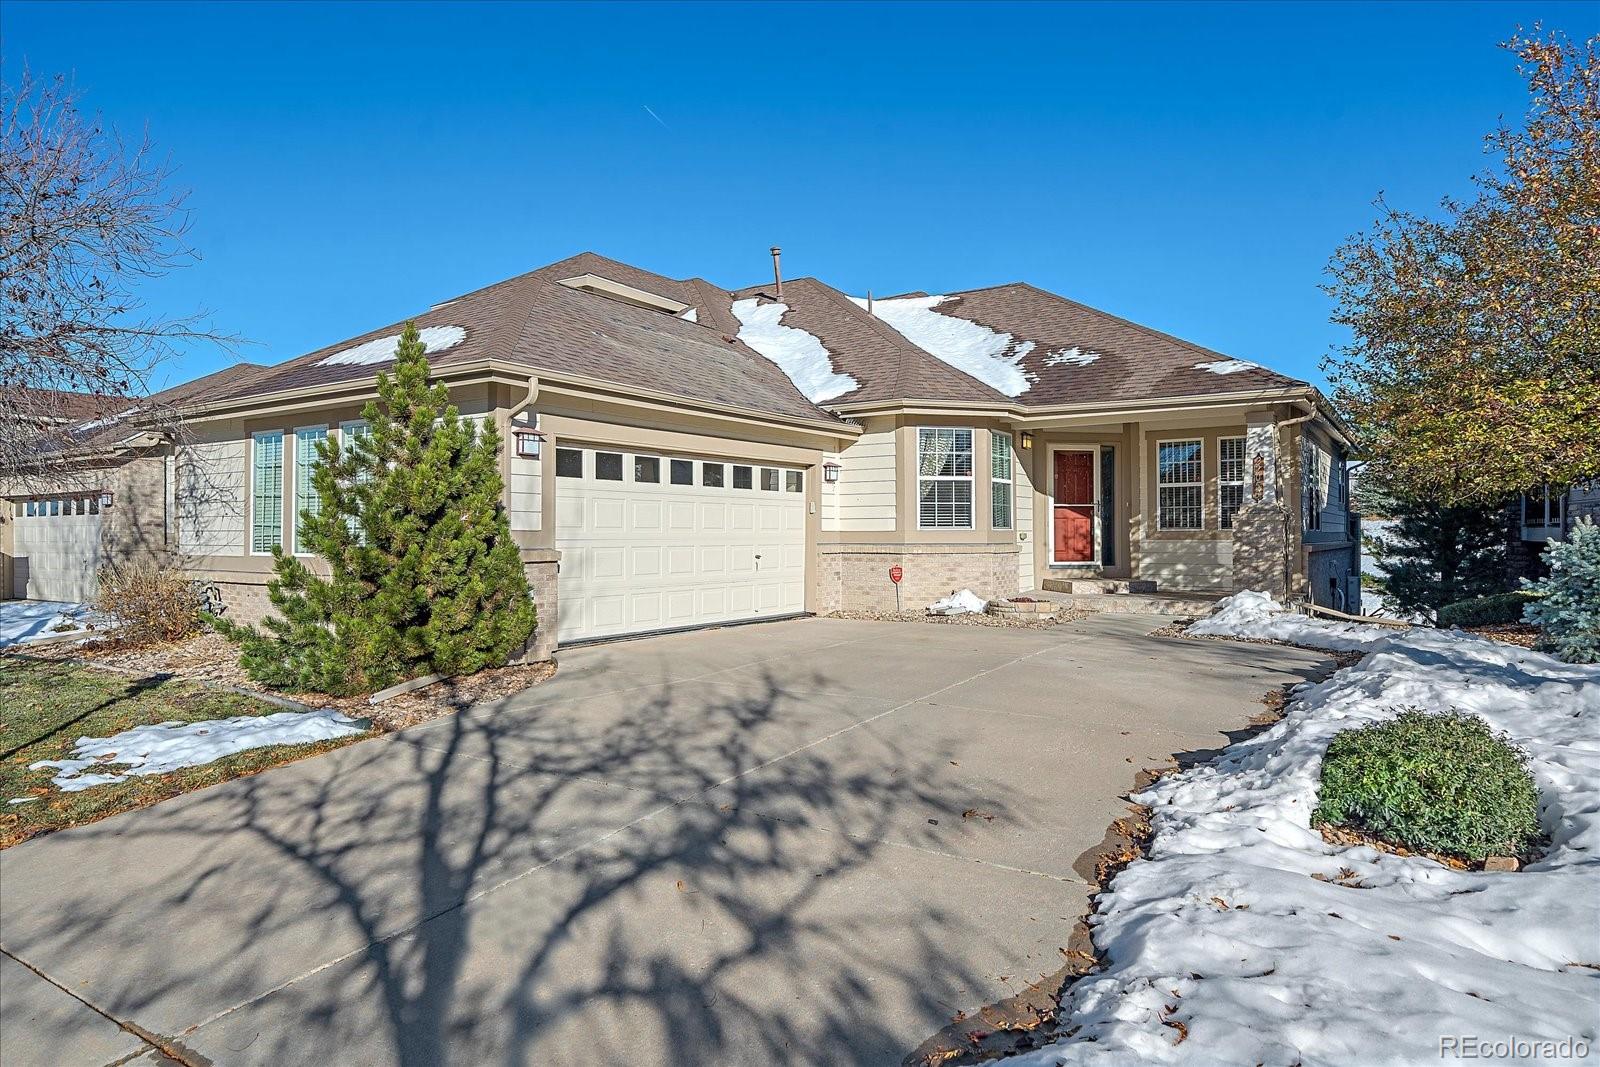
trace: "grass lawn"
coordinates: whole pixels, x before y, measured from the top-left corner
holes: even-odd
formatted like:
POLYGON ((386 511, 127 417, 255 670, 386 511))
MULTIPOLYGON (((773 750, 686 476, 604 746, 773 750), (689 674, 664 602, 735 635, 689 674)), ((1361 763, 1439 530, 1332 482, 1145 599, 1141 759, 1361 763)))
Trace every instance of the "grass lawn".
POLYGON ((270 746, 237 753, 208 764, 159 775, 138 776, 73 792, 61 792, 52 783, 53 769, 28 770, 35 761, 69 757, 79 736, 105 737, 136 726, 172 721, 184 722, 280 712, 284 709, 246 696, 216 691, 184 680, 149 681, 71 664, 0 657, 0 849, 36 835, 85 823, 340 746, 367 735, 358 735, 307 744, 270 746), (11 798, 38 797, 23 804, 9 804, 11 798))

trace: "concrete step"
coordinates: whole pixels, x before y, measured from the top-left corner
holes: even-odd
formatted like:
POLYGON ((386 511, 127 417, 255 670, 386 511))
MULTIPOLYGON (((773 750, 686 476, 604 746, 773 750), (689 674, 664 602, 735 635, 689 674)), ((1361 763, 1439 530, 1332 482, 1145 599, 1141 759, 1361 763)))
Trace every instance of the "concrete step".
POLYGON ((1153 594, 1157 592, 1157 583, 1153 581, 1116 579, 1061 577, 1043 579, 1042 588, 1047 591, 1075 595, 1089 594, 1112 595, 1139 594, 1153 594))
POLYGON ((1050 599, 1066 607, 1095 612, 1192 616, 1200 616, 1208 613, 1223 594, 1174 593, 1156 594, 1056 594, 1050 599))

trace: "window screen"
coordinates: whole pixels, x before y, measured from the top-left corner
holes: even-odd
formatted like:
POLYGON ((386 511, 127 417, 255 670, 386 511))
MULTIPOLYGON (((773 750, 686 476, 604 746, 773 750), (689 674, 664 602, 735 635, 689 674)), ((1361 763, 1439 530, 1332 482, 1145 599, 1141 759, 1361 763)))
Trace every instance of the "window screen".
POLYGON ((973 474, 972 433, 971 429, 918 428, 918 466, 919 526, 926 528, 971 528, 973 524, 973 474))
POLYGON ((1158 528, 1164 530, 1198 530, 1203 528, 1202 446, 1200 440, 1161 442, 1158 447, 1158 528))
POLYGON ((253 438, 253 457, 251 527, 251 551, 259 553, 269 552, 282 541, 283 485, 283 434, 278 432, 256 434, 253 438))

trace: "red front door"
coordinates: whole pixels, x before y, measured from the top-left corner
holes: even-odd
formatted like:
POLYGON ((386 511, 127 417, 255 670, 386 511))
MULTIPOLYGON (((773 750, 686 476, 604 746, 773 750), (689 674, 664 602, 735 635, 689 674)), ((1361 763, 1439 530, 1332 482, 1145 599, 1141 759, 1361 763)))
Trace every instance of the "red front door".
POLYGON ((1053 562, 1094 562, 1094 455, 1093 451, 1065 450, 1054 453, 1053 562))

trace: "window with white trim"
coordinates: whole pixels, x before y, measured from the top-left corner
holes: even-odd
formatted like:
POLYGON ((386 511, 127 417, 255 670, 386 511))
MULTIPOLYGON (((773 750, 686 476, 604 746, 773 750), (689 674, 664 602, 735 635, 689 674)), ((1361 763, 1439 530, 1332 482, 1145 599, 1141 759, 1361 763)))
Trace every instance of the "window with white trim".
POLYGON ((1324 454, 1321 448, 1307 436, 1302 439, 1301 464, 1302 470, 1302 491, 1301 498, 1303 517, 1303 529, 1307 531, 1320 531, 1325 500, 1325 487, 1323 478, 1322 459, 1324 454))
POLYGON ((283 435, 281 431, 256 432, 252 438, 251 553, 269 553, 282 542, 283 501, 283 435))
POLYGON ((1000 433, 991 433, 991 520, 993 529, 1010 530, 1013 525, 1013 472, 1014 458, 1011 435, 1000 433))
MULTIPOLYGON (((346 459, 358 442, 371 436, 371 427, 365 420, 355 420, 342 423, 340 427, 340 440, 341 456, 346 459)), ((365 531, 357 515, 346 516, 346 525, 352 539, 358 544, 365 544, 365 531)), ((371 481, 371 472, 364 465, 355 474, 354 483, 359 486, 371 481)))
POLYGON ((1199 530, 1203 528, 1203 453, 1201 440, 1158 442, 1158 476, 1157 525, 1159 530, 1199 530))
POLYGON ((1231 529, 1235 515, 1243 505, 1245 492, 1246 470, 1246 446, 1244 437, 1225 437, 1218 440, 1218 489, 1220 525, 1224 529, 1231 529))
POLYGON ((306 555, 299 537, 300 516, 303 511, 315 515, 320 513, 320 499, 313 484, 314 472, 320 461, 318 453, 319 445, 327 439, 328 433, 325 427, 296 429, 295 434, 295 507, 290 517, 290 543, 295 554, 306 555))
POLYGON ((918 478, 919 528, 969 529, 973 528, 973 431, 969 429, 939 428, 918 428, 918 478))

